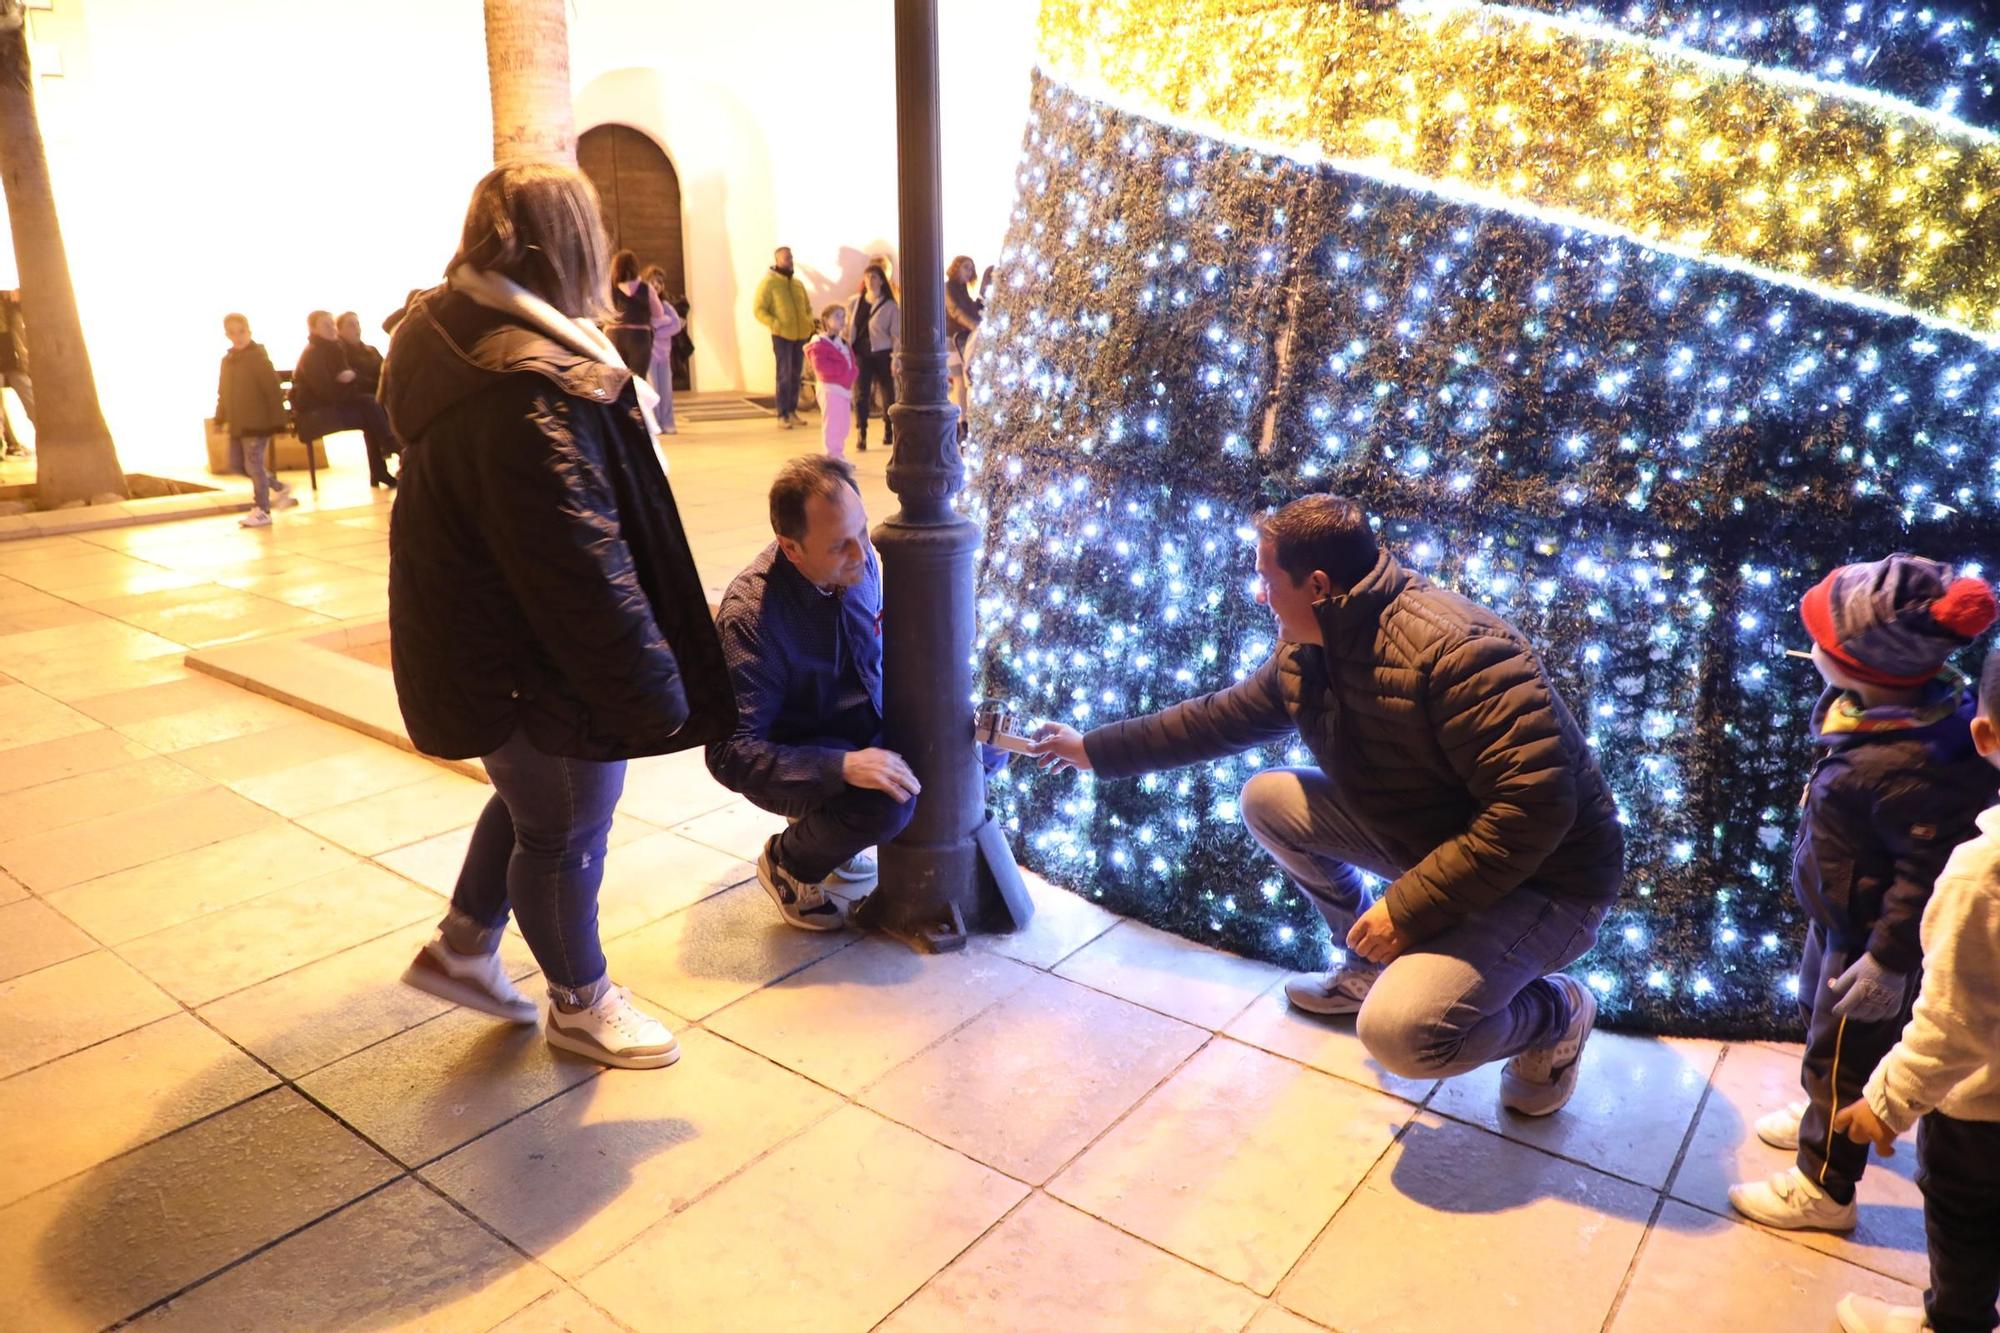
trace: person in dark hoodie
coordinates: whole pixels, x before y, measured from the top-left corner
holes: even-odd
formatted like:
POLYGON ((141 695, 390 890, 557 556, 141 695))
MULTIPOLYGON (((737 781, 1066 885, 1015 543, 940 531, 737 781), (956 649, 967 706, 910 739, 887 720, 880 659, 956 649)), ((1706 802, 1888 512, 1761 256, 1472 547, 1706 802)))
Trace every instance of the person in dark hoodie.
POLYGON ((239 313, 226 314, 222 325, 231 345, 221 362, 214 422, 218 431, 226 430, 241 453, 244 470, 253 482, 253 509, 239 521, 241 527, 269 527, 273 510, 295 507, 298 501, 290 495, 290 487, 277 478, 269 463, 273 438, 285 430, 285 410, 279 380, 264 347, 252 340, 249 320, 239 313))
POLYGON ((1997 605, 1988 585, 1935 561, 1898 553, 1881 560, 1838 568, 1804 596, 1800 611, 1826 688, 1813 713, 1813 736, 1824 747, 1809 776, 1793 851, 1793 887, 1810 925, 1799 976, 1799 1002, 1808 1026, 1801 1081, 1807 1098, 1761 1117, 1755 1131, 1767 1145, 1796 1153, 1794 1166, 1771 1177, 1734 1185, 1728 1195, 1737 1212, 1773 1228, 1848 1231, 1859 1222, 1854 1193, 1866 1165, 1867 1148, 1833 1129, 1835 1110, 1856 1100, 1909 1019, 1922 960, 1920 922, 1939 874, 1954 847, 1977 833, 1975 818, 1994 796, 2000 777, 1976 752, 1971 731, 1977 697, 1948 659, 1994 623, 1997 605))
POLYGON ((308 316, 309 343, 296 362, 292 384, 292 406, 302 440, 314 440, 339 431, 361 429, 366 447, 371 485, 394 489, 397 483, 387 469, 387 459, 399 449, 387 414, 375 397, 359 388, 360 374, 351 364, 347 349, 339 337, 333 315, 325 311, 314 311, 308 316))
POLYGON ((372 399, 378 394, 383 357, 378 350, 362 341, 362 334, 358 313, 350 311, 342 314, 336 319, 336 332, 347 360, 348 368, 355 372, 352 389, 372 399))
POLYGON ((533 1023, 536 1009, 512 986, 496 952, 511 909, 549 987, 544 1033, 551 1044, 616 1067, 659 1068, 679 1058, 674 1035, 611 981, 597 933, 597 892, 626 759, 701 746, 731 731, 737 715, 727 669, 649 419, 651 388, 634 376, 590 317, 600 313, 608 291, 607 252, 595 189, 573 167, 532 163, 494 170, 476 188, 446 284, 418 297, 393 336, 381 395, 408 453, 390 532, 389 611, 394 679, 410 738, 425 755, 482 759, 496 792, 477 824, 445 920, 403 976, 406 984, 516 1022, 533 1023))

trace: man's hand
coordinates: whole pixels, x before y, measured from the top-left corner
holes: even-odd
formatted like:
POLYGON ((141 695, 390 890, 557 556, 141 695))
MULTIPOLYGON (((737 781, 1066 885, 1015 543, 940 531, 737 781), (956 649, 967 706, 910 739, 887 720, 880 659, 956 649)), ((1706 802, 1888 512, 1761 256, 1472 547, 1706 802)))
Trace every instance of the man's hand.
POLYGON ((349 368, 338 373, 335 378, 340 383, 349 383, 355 380, 357 373, 349 368))
POLYGON ((1378 900, 1355 922, 1346 939, 1346 947, 1365 959, 1378 965, 1387 965, 1406 951, 1413 943, 1395 924, 1388 911, 1385 900, 1378 900))
POLYGON ((845 753, 842 762, 842 777, 850 785, 884 792, 901 803, 914 798, 920 793, 920 784, 902 757, 892 751, 876 747, 845 753))
POLYGON ((1894 1156, 1897 1136, 1871 1109, 1865 1099, 1860 1099, 1836 1111, 1830 1124, 1834 1132, 1844 1132, 1854 1143, 1862 1145, 1872 1144, 1880 1155, 1885 1157, 1894 1156))
POLYGON ((1034 739, 1034 758, 1043 771, 1061 771, 1066 767, 1082 772, 1091 772, 1092 764, 1085 748, 1082 734, 1073 728, 1059 723, 1047 722, 1037 729, 1034 739))

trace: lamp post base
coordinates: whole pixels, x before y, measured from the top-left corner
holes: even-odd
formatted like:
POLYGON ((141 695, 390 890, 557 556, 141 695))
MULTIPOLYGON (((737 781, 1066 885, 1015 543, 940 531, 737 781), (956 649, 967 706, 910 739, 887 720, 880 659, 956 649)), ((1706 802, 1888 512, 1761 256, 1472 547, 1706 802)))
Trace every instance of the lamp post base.
POLYGON ((853 911, 853 924, 890 934, 927 953, 962 951, 971 933, 1007 933, 1024 927, 1033 915, 1033 904, 1000 826, 989 816, 970 835, 947 844, 892 842, 879 849, 880 873, 877 889, 853 911))

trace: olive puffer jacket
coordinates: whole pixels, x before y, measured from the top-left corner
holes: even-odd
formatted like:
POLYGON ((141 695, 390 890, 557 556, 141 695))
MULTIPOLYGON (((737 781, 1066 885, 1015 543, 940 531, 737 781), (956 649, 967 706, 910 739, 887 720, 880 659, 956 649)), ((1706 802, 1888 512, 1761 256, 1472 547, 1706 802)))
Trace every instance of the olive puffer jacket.
POLYGON ((407 451, 392 519, 389 588, 392 661, 402 712, 417 749, 442 758, 469 758, 497 750, 519 728, 546 754, 605 761, 697 747, 731 732, 737 712, 721 649, 671 490, 640 414, 630 373, 577 353, 543 332, 441 287, 415 300, 396 332, 383 372, 382 398, 407 451))
POLYGON ((1555 896, 1602 905, 1615 901, 1623 876, 1623 837, 1612 797, 1580 730, 1525 638, 1493 613, 1402 568, 1385 550, 1373 571, 1347 593, 1317 604, 1324 647, 1287 644, 1240 684, 1144 717, 1097 728, 1085 736, 1086 752, 1100 778, 1204 762, 1298 735, 1352 801, 1355 813, 1404 869, 1387 889, 1387 909, 1401 931, 1422 940, 1525 885, 1555 896))

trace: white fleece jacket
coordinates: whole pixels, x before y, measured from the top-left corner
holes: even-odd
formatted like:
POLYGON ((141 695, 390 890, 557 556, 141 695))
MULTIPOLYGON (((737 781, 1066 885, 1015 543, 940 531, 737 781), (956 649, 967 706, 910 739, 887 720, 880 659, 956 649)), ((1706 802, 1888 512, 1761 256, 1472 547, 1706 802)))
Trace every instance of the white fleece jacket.
POLYGON ((2000 805, 1978 815, 1979 835, 1957 847, 1942 871, 1921 922, 1924 975, 1914 1012, 1897 1045, 1877 1066, 1863 1093, 1875 1115, 1901 1134, 1933 1108, 1960 1120, 2000 1122, 2000 805))

